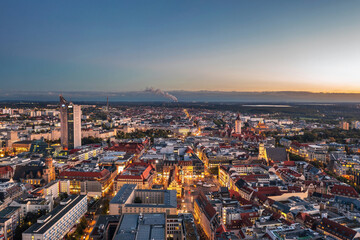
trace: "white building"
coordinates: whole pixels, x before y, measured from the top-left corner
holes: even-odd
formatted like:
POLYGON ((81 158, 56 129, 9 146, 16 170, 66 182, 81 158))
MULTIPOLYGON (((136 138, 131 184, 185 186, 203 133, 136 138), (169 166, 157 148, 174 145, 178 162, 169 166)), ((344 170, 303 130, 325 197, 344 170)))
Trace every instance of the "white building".
POLYGON ((41 210, 45 210, 49 212, 52 211, 53 204, 51 203, 53 202, 48 199, 42 198, 27 198, 29 199, 21 200, 15 200, 8 206, 16 207, 20 207, 20 214, 21 218, 25 217, 28 213, 36 213, 41 210))
POLYGON ((57 239, 62 239, 81 218, 87 211, 87 195, 73 195, 68 198, 60 203, 60 206, 56 207, 53 211, 46 215, 39 218, 36 223, 26 230, 22 235, 22 240, 34 240, 57 239))

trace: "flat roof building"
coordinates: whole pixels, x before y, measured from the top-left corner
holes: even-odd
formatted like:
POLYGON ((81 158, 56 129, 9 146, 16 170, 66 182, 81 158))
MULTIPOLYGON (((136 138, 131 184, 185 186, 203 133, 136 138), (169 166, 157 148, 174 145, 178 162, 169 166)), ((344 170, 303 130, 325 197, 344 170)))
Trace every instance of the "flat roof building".
POLYGON ((0 239, 13 239, 15 231, 15 230, 19 224, 20 220, 20 207, 15 207, 9 206, 4 209, 0 211, 0 239))
POLYGON ((137 189, 137 184, 124 184, 113 199, 110 202, 110 214, 114 215, 126 213, 165 213, 168 215, 172 215, 177 214, 177 205, 176 190, 153 190, 137 189))
POLYGON ((114 236, 118 227, 119 222, 121 217, 120 215, 100 215, 97 220, 95 225, 90 235, 89 236, 90 239, 94 240, 98 240, 113 239, 114 236))
POLYGON ((143 214, 139 214, 123 214, 118 227, 116 234, 113 239, 114 240, 126 239, 127 240, 148 240, 152 239, 161 240, 166 240, 166 215, 163 213, 153 213, 143 214))
POLYGON ((61 131, 61 144, 64 149, 73 149, 81 146, 81 106, 73 104, 74 103, 69 103, 64 99, 62 95, 60 95, 60 109, 61 131))
POLYGON ((60 239, 64 237, 81 217, 84 216, 87 210, 87 195, 72 195, 61 202, 59 206, 57 207, 51 212, 39 218, 36 223, 26 230, 22 235, 22 240, 31 240, 60 239))

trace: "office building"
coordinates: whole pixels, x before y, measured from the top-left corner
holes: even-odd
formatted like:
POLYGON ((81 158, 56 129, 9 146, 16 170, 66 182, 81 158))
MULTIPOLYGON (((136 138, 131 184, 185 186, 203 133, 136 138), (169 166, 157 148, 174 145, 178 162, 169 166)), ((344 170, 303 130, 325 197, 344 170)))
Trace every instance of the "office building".
POLYGON ((36 223, 26 230, 22 235, 22 240, 33 240, 58 239, 62 239, 72 228, 81 218, 87 211, 87 195, 72 195, 61 202, 59 206, 55 208, 52 212, 39 218, 36 223))
POLYGON ((12 202, 9 206, 12 207, 19 207, 20 211, 20 215, 23 219, 28 213, 35 213, 35 214, 42 210, 49 212, 52 210, 53 205, 52 200, 43 198, 27 198, 25 199, 17 199, 12 202))
POLYGON ((111 215, 115 215, 127 213, 165 213, 168 215, 173 215, 177 214, 177 205, 176 190, 151 190, 137 189, 137 184, 125 184, 121 188, 116 195, 110 202, 109 210, 111 215))
POLYGON ((81 146, 81 106, 72 103, 68 103, 61 95, 60 98, 60 110, 61 132, 61 144, 64 149, 73 149, 81 146))
POLYGON ((69 190, 71 194, 86 194, 90 197, 99 197, 104 195, 111 190, 114 179, 117 174, 115 167, 103 167, 99 168, 96 164, 84 163, 73 167, 61 172, 59 175, 59 179, 64 180, 70 180, 69 190))
POLYGON ((168 215, 167 214, 166 219, 167 239, 185 239, 184 234, 184 221, 183 216, 179 215, 168 215))
POLYGON ((100 240, 113 239, 114 236, 118 227, 120 219, 123 216, 117 215, 100 215, 97 220, 95 225, 92 231, 89 236, 89 239, 94 240, 100 240))
POLYGON ((114 236, 113 240, 120 240, 124 239, 129 240, 149 240, 154 239, 159 240, 163 240, 167 239, 166 236, 166 215, 162 213, 151 213, 145 214, 139 213, 141 214, 123 214, 120 221, 119 225, 116 231, 116 235, 114 236))
POLYGON ((4 239, 8 240, 14 239, 15 228, 16 229, 20 222, 20 207, 13 206, 15 207, 8 206, 0 212, 0 239, 4 239))
POLYGON ((114 189, 115 191, 119 191, 124 184, 136 184, 138 189, 147 189, 151 188, 153 183, 154 169, 153 165, 147 163, 141 162, 135 162, 128 165, 127 166, 115 179, 114 184, 114 189))
POLYGON ((349 130, 350 128, 350 124, 349 123, 345 121, 341 121, 339 124, 339 127, 344 130, 349 130))
POLYGON ((196 221, 202 228, 204 232, 208 239, 212 240, 215 239, 215 234, 216 230, 220 225, 220 221, 218 213, 208 200, 202 191, 194 201, 194 217, 196 221))

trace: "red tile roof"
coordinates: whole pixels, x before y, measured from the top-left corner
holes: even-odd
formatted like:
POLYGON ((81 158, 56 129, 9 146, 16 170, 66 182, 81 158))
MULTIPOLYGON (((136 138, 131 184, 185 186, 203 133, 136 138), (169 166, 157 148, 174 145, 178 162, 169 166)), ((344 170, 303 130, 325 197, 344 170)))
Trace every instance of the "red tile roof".
POLYGON ((279 187, 257 187, 257 192, 260 194, 262 194, 266 196, 277 196, 282 195, 281 191, 280 191, 279 187))
POLYGON ((288 186, 287 189, 288 187, 288 192, 301 192, 301 187, 299 186, 288 186))
POLYGON ((1 166, 0 169, 0 175, 6 174, 10 172, 13 172, 14 171, 12 167, 10 166, 1 166))
POLYGON ((179 161, 178 164, 180 166, 192 166, 192 161, 179 161))
POLYGON ((293 166, 293 167, 296 166, 295 162, 293 161, 286 161, 282 163, 284 164, 282 165, 290 167, 293 166))
POLYGON ((133 154, 137 154, 141 152, 144 148, 144 145, 140 143, 118 143, 113 146, 104 148, 104 150, 109 151, 121 151, 133 154))
POLYGON ((102 171, 91 172, 75 171, 64 171, 60 173, 59 177, 63 179, 65 178, 78 179, 80 180, 86 178, 100 179, 104 179, 110 175, 110 173, 107 169, 103 169, 102 171))
POLYGON ((140 179, 144 180, 148 179, 151 174, 151 171, 154 169, 152 165, 147 163, 141 162, 135 162, 131 164, 130 164, 125 168, 123 172, 119 174, 116 178, 116 180, 127 179, 140 179))
POLYGON ((212 205, 211 204, 206 197, 203 192, 200 192, 199 196, 198 194, 197 203, 201 206, 199 206, 200 208, 204 213, 208 219, 209 220, 210 220, 216 215, 216 211, 212 205))
POLYGON ((331 194, 345 196, 351 197, 355 197, 357 198, 359 197, 359 193, 352 187, 351 186, 339 185, 334 185, 331 189, 331 194))
POLYGON ((323 218, 318 226, 318 228, 329 233, 338 237, 341 239, 353 239, 357 233, 356 231, 340 224, 336 222, 330 220, 326 218, 323 218))

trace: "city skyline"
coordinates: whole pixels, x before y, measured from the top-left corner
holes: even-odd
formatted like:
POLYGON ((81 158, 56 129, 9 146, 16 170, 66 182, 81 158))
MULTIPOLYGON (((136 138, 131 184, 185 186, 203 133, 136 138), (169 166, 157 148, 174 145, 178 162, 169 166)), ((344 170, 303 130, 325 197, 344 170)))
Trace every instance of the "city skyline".
POLYGON ((302 239, 322 240, 329 239, 360 240, 360 69, 360 1, 318 0, 291 1, 287 0, 195 0, 167 1, 130 0, 113 1, 79 0, 48 1, 2 0, 0 6, 0 240, 79 240, 217 240, 264 239, 269 240, 302 239))
POLYGON ((88 2, 42 2, 35 3, 6 1, 1 3, 0 12, 0 26, 3 33, 0 39, 0 66, 1 92, 9 92, 18 90, 35 91, 82 91, 123 92, 142 91, 147 87, 159 88, 168 91, 231 91, 247 92, 280 91, 341 92, 351 93, 360 92, 360 75, 356 63, 360 61, 359 33, 360 17, 357 13, 360 8, 360 3, 356 1, 303 1, 299 2, 277 1, 230 1, 226 3, 211 1, 190 1, 174 2, 158 1, 150 5, 140 1, 106 4, 92 1, 88 2))
POLYGON ((360 101, 360 93, 336 93, 296 91, 259 91, 255 92, 221 91, 164 91, 160 89, 152 89, 155 91, 150 91, 147 89, 140 91, 117 92, 113 91, 20 91, 4 91, 0 89, 0 101, 29 102, 56 102, 59 96, 62 95, 66 98, 72 101, 85 103, 90 102, 119 102, 192 102, 237 102, 241 103, 254 102, 270 102, 307 103, 315 102, 332 103, 350 102, 355 103, 360 101), (164 92, 166 94, 160 94, 156 91, 164 92), (169 93, 172 97, 167 96, 169 93))

